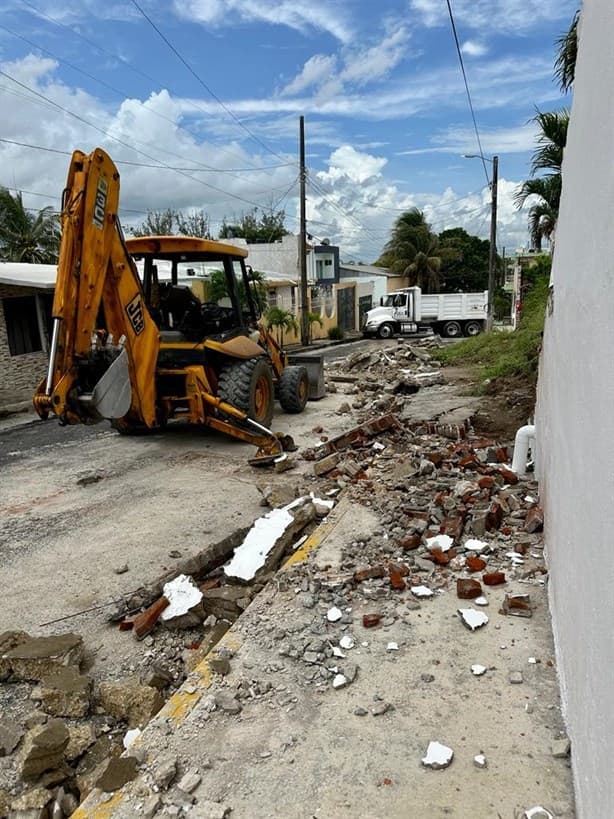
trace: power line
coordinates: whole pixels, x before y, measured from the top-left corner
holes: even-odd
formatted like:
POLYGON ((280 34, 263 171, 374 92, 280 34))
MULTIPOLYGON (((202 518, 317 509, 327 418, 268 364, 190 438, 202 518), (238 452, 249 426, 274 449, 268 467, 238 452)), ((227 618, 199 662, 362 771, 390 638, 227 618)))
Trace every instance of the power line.
MULTIPOLYGON (((128 93, 111 85, 98 77, 84 70, 49 50, 0 23, 0 28, 15 37, 46 54, 84 76, 110 90, 121 98, 125 99, 129 97, 128 93)), ((155 116, 171 124, 196 136, 200 135, 183 125, 178 125, 176 121, 158 111, 146 102, 138 100, 138 104, 149 111, 155 116)), ((205 170, 211 172, 227 173, 244 172, 252 169, 219 169, 195 160, 205 170)), ((178 170, 200 170, 189 168, 181 168, 178 170)), ((182 158, 178 155, 167 151, 171 155, 182 158)), ((295 164, 296 163, 283 163, 283 166, 295 164)), ((282 167, 278 164, 270 167, 282 167)), ((257 171, 261 168, 252 168, 257 171)))
POLYGON ((283 159, 250 130, 208 85, 192 67, 143 9, 136 0, 129 0, 132 4, 147 21, 169 48, 197 81, 232 119, 256 142, 268 152, 280 159, 283 159))
POLYGON ((446 0, 448 10, 454 39, 466 92, 477 141, 479 152, 488 186, 490 187, 490 181, 484 156, 478 127, 471 96, 459 41, 450 0, 446 0))
MULTIPOLYGON (((48 194, 26 190, 19 188, 1 184, 0 182, 0 187, 4 188, 7 190, 16 192, 20 194, 24 194, 32 196, 57 200, 59 198, 55 195, 48 194)), ((139 214, 146 214, 148 211, 125 208, 119 206, 121 211, 139 214)), ((24 208, 27 210, 36 210, 31 208, 24 208)), ((54 213, 61 213, 61 210, 54 213)))
MULTIPOLYGON (((262 171, 277 168, 295 166, 295 162, 281 163, 267 166, 225 169, 218 169, 211 167, 204 166, 203 168, 185 167, 178 167, 168 166, 168 170, 179 171, 221 173, 246 172, 251 172, 262 171)), ((72 156, 71 152, 33 144, 21 142, 16 140, 0 137, 0 142, 18 146, 67 156, 72 156)), ((167 169, 158 164, 142 163, 125 160, 114 160, 115 164, 128 166, 159 169, 167 169)), ((32 99, 24 95, 20 95, 27 99, 32 99)))
MULTIPOLYGON (((180 93, 167 83, 159 80, 146 73, 134 65, 126 58, 121 55, 112 52, 104 48, 78 31, 76 31, 68 25, 49 15, 42 12, 27 0, 21 0, 21 3, 30 9, 35 15, 51 23, 57 27, 65 30, 94 48, 100 53, 120 62, 134 73, 161 88, 166 88, 180 97, 180 93)), ((235 157, 239 156, 238 152, 230 150, 224 146, 214 143, 219 151, 235 157)), ((210 116, 210 112, 206 111, 203 107, 192 101, 193 106, 207 116, 210 116)))
MULTIPOLYGON (((159 162, 161 168, 165 168, 169 170, 174 170, 170 166, 153 156, 114 136, 104 129, 94 124, 72 111, 60 105, 34 89, 16 79, 4 71, 0 70, 0 74, 44 101, 52 105, 59 110, 99 132, 108 138, 141 155, 155 162, 159 162)), ((255 207, 262 207, 261 204, 224 190, 194 177, 183 171, 175 170, 176 173, 190 180, 210 189, 223 194, 230 198, 236 199, 255 207)))

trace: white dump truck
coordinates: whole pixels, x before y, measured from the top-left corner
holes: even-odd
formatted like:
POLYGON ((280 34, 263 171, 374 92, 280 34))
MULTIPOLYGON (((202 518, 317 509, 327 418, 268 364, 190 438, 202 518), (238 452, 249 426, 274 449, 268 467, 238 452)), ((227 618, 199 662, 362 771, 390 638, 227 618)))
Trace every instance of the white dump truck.
POLYGON ((382 298, 379 306, 365 312, 362 328, 363 337, 391 338, 395 335, 412 335, 432 328, 434 332, 447 337, 474 336, 483 331, 486 322, 488 297, 487 291, 475 293, 447 293, 423 294, 420 287, 409 287, 397 290, 382 298))

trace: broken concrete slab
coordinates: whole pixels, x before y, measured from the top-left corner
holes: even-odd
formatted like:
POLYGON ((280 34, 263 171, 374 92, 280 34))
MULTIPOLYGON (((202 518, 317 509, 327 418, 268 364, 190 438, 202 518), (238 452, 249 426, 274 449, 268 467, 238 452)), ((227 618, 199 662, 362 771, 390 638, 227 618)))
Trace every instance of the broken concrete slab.
POLYGON ((318 477, 325 475, 333 470, 338 465, 341 456, 335 452, 320 460, 315 462, 313 468, 314 474, 318 477))
POLYGON ((113 757, 105 763, 100 773, 96 779, 94 786, 107 793, 112 793, 118 790, 131 781, 137 778, 137 759, 132 756, 123 756, 121 757, 113 757))
POLYGON ((23 779, 32 779, 47 771, 60 767, 64 761, 64 753, 69 741, 69 733, 66 725, 61 719, 53 719, 48 721, 46 725, 32 729, 26 734, 19 756, 20 770, 23 779))
POLYGON ((16 748, 24 735, 24 731, 19 724, 8 718, 3 718, 0 722, 0 757, 10 756, 16 748))
POLYGON ((32 698, 40 700, 43 710, 54 716, 74 717, 75 718, 83 717, 89 712, 92 683, 91 678, 80 674, 79 670, 73 666, 65 666, 43 677, 39 686, 32 692, 32 698))
POLYGON ((37 819, 48 816, 48 807, 53 800, 53 795, 51 791, 46 788, 40 787, 36 787, 21 794, 11 802, 11 819, 37 819))
POLYGON ((142 684, 136 680, 129 678, 124 680, 102 682, 98 689, 98 699, 104 710, 112 716, 128 722, 129 727, 143 727, 160 709, 165 702, 159 690, 142 684))
POLYGON ((81 635, 69 633, 64 635, 30 638, 23 641, 3 654, 2 659, 14 677, 19 680, 32 681, 38 682, 45 676, 61 667, 70 665, 79 666, 83 657, 83 641, 81 635))

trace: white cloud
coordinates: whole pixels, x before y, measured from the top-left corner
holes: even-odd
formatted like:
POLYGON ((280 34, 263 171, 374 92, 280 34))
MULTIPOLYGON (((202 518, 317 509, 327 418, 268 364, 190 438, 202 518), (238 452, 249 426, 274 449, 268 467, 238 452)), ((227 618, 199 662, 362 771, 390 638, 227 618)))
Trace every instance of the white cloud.
MULTIPOLYGON (((525 32, 536 29, 546 21, 566 21, 570 23, 573 15, 578 6, 577 0, 454 0, 453 8, 456 24, 468 28, 479 30, 514 32, 525 32)), ((430 27, 450 24, 446 4, 441 0, 409 0, 410 9, 423 24, 430 27)))
POLYGON ((336 56, 332 55, 328 56, 320 54, 316 54, 306 61, 300 73, 289 83, 284 88, 281 93, 284 95, 294 95, 303 91, 313 86, 321 86, 330 76, 335 71, 337 61, 336 56))
POLYGON ((481 57, 488 53, 488 47, 483 43, 473 40, 467 40, 462 44, 461 49, 464 54, 470 57, 481 57))
POLYGON ((398 65, 407 54, 407 45, 409 38, 409 33, 405 27, 401 26, 398 30, 391 34, 375 45, 364 50, 353 47, 347 56, 344 67, 340 78, 346 82, 362 84, 366 82, 380 79, 388 75, 392 69, 398 65))
MULTIPOLYGON (((530 122, 525 124, 508 128, 480 129, 482 148, 486 153, 493 154, 520 153, 535 149, 538 130, 534 123, 530 122)), ((459 155, 476 152, 476 141, 475 132, 469 128, 451 127, 432 136, 432 146, 415 148, 398 152, 399 155, 413 155, 427 153, 447 153, 459 155)))
POLYGON ((352 39, 352 30, 343 3, 324 0, 313 0, 307 3, 296 0, 175 0, 174 7, 177 14, 185 18, 212 26, 234 26, 238 20, 244 23, 264 22, 273 25, 281 25, 300 31, 311 29, 326 32, 344 44, 352 39))

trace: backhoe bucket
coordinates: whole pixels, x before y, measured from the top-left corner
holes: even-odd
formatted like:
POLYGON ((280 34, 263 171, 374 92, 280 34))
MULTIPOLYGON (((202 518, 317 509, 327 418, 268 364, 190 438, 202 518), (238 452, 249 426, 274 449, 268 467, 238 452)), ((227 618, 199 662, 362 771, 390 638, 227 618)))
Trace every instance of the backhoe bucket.
POLYGON ((324 373, 324 358, 322 354, 314 353, 297 353, 289 355, 289 363, 292 365, 299 365, 305 367, 307 371, 309 379, 309 400, 318 400, 326 396, 326 391, 324 373))

